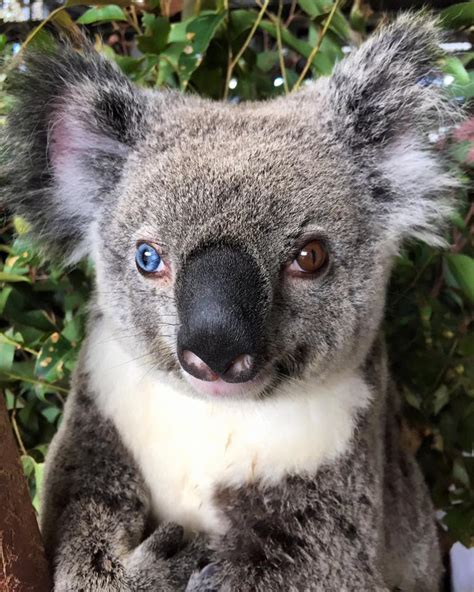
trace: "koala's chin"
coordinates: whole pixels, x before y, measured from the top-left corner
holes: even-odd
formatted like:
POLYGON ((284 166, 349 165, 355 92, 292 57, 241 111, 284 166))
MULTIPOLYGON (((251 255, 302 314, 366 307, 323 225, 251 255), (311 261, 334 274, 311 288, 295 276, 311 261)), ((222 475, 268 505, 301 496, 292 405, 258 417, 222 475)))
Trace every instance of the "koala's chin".
POLYGON ((200 380, 185 372, 184 378, 198 394, 212 397, 239 398, 256 398, 262 395, 262 393, 267 392, 271 383, 271 379, 265 376, 259 375, 243 383, 229 383, 219 377, 211 381, 200 380))

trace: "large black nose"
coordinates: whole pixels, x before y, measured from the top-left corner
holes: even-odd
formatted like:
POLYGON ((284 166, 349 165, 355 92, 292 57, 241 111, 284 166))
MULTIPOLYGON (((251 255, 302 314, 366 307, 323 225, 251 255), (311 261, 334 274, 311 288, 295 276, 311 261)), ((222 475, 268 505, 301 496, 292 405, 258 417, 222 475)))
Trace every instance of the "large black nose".
POLYGON ((264 280, 256 262, 249 254, 235 247, 213 246, 197 252, 188 259, 177 280, 177 303, 181 326, 178 336, 178 357, 183 368, 198 379, 210 381, 220 378, 233 383, 248 381, 257 374, 263 350, 265 309, 267 300, 264 280))

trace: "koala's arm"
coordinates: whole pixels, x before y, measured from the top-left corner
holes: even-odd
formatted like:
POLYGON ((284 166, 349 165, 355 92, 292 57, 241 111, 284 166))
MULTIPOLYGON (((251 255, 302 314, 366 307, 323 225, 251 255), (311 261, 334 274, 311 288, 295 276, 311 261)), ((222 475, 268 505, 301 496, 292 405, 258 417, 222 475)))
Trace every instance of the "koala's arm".
POLYGON ((226 534, 214 542, 213 570, 206 569, 192 579, 188 592, 212 590, 222 592, 369 592, 388 592, 379 569, 379 521, 381 517, 379 480, 367 461, 368 451, 364 443, 359 443, 346 457, 323 468, 314 478, 290 477, 282 485, 265 487, 255 484, 235 489, 228 488, 218 491, 217 499, 230 524, 226 534))
POLYGON ((201 540, 183 544, 182 529, 174 525, 161 525, 145 539, 150 530, 148 494, 140 474, 112 424, 100 414, 87 387, 86 379, 79 377, 76 388, 70 395, 64 421, 52 445, 47 463, 41 524, 47 550, 54 569, 55 592, 95 592, 99 590, 106 592, 152 591, 169 592, 184 589, 191 573, 196 567, 201 549, 201 540))

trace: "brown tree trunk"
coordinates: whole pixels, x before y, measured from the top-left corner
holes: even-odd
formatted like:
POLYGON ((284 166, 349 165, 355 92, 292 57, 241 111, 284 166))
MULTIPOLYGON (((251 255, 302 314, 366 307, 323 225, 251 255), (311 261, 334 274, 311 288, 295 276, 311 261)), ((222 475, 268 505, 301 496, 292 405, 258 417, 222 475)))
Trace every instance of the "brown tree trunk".
POLYGON ((26 481, 23 474, 19 459, 17 447, 13 436, 3 395, 0 393, 0 592, 49 592, 52 588, 43 546, 34 510, 31 503, 26 481))

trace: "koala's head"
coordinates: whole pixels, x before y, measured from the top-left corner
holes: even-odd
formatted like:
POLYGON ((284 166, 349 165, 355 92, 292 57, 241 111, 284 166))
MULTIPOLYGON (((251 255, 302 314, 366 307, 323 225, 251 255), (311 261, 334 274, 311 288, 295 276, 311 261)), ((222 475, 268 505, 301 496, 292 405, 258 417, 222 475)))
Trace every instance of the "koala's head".
POLYGON ((439 242, 437 231, 449 211, 449 198, 455 183, 430 145, 427 134, 452 116, 452 108, 436 86, 426 84, 438 56, 438 39, 435 24, 425 17, 406 16, 381 31, 336 67, 334 74, 293 95, 268 102, 232 105, 166 92, 152 92, 136 88, 109 63, 89 49, 80 54, 65 46, 54 54, 30 54, 11 91, 18 98, 8 124, 7 204, 29 220, 40 241, 69 261, 91 254, 97 267, 97 304, 113 326, 119 341, 154 368, 178 374, 204 396, 270 396, 283 381, 308 378, 321 379, 362 363, 378 329, 383 311, 385 287, 394 255, 404 238, 419 237, 432 243, 439 242))

